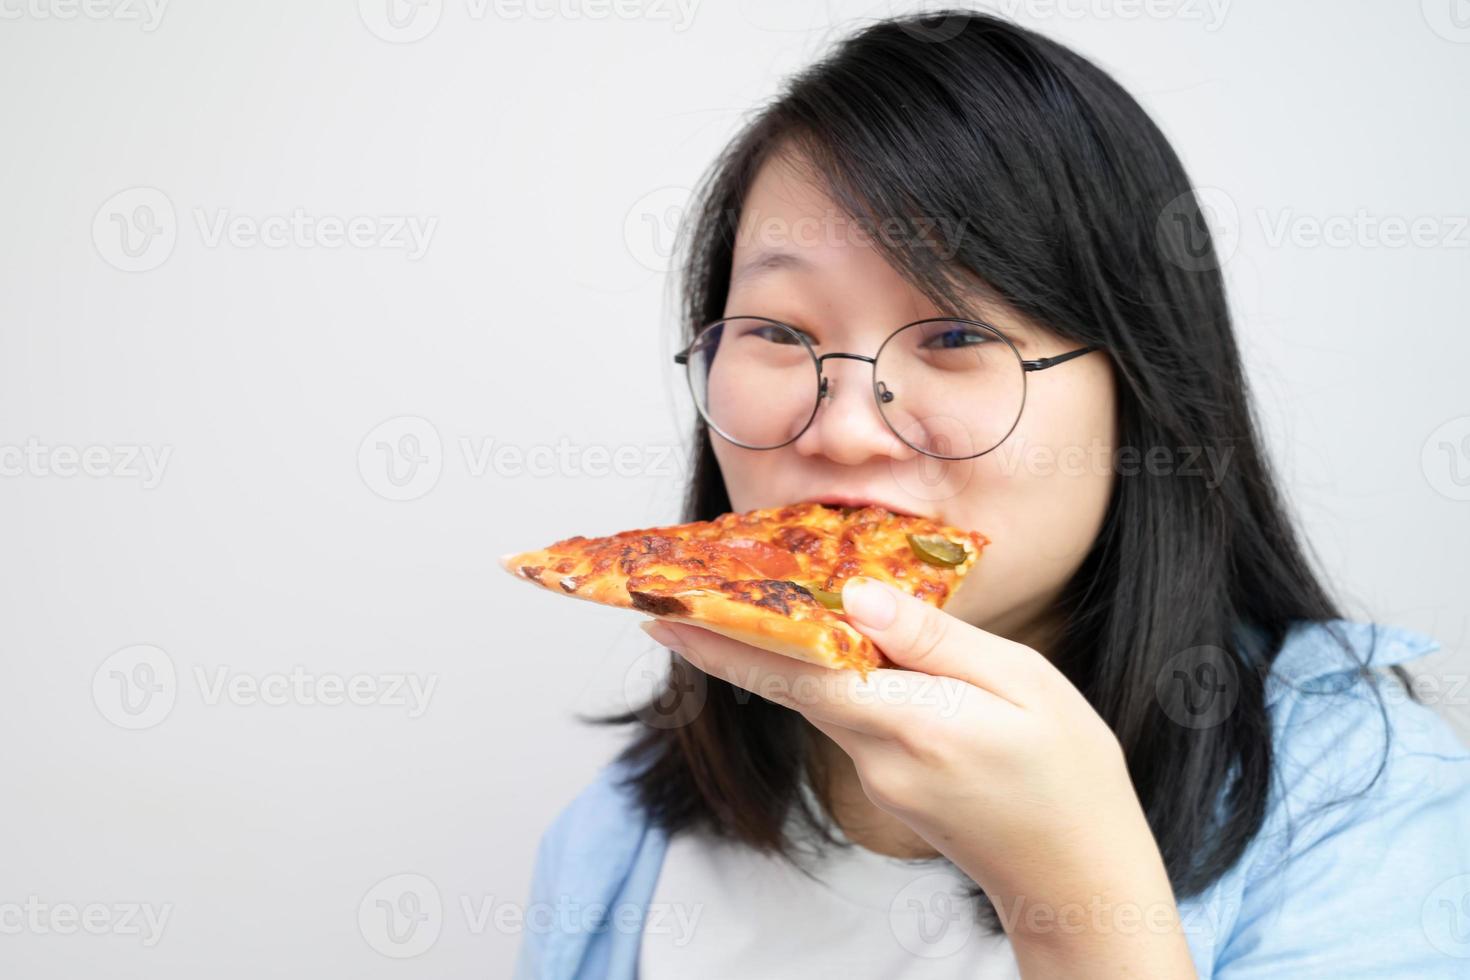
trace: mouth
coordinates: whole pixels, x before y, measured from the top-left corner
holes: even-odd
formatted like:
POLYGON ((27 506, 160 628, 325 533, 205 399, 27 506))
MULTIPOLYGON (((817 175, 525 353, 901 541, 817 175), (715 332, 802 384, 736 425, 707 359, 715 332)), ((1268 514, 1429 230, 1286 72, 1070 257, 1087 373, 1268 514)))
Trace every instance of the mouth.
POLYGON ((883 508, 896 514, 904 516, 918 517, 923 516, 911 510, 881 499, 856 495, 834 494, 824 494, 804 499, 802 503, 815 503, 831 506, 858 508, 874 506, 883 508))

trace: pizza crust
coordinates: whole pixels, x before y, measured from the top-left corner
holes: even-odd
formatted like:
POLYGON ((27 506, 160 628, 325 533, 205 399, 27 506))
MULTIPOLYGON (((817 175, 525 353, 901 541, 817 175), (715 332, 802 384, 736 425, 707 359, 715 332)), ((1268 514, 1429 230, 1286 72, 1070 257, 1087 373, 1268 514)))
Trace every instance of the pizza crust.
POLYGON ((842 614, 817 605, 794 605, 785 613, 711 590, 696 589, 651 594, 633 591, 634 608, 660 619, 698 626, 761 649, 828 668, 858 670, 862 675, 885 662, 872 640, 853 627, 842 614))

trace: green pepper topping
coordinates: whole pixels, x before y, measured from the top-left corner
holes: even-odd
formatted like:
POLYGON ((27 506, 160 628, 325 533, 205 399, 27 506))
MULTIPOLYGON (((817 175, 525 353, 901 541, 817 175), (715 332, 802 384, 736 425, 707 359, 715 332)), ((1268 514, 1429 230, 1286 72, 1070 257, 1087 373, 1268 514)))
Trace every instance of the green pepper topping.
POLYGON ((964 546, 938 535, 917 535, 910 533, 906 535, 912 549, 918 557, 930 564, 954 567, 962 563, 967 558, 967 552, 964 546))
POLYGON ((840 592, 834 592, 822 589, 813 585, 787 580, 789 584, 802 593, 806 594, 814 600, 827 608, 842 611, 842 602, 840 592))
POLYGON ((838 611, 843 610, 841 593, 825 590, 811 586, 806 586, 807 589, 817 601, 827 608, 838 611))

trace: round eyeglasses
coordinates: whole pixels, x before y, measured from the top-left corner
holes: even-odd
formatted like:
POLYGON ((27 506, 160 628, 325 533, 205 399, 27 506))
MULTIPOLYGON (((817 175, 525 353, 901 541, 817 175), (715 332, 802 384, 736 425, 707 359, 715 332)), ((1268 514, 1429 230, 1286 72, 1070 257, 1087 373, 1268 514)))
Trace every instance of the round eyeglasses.
POLYGON ((1000 445, 1015 428, 1024 409, 1028 373, 1044 370, 1098 349, 1091 345, 1047 358, 1024 360, 1010 340, 993 327, 978 321, 949 317, 920 320, 895 330, 872 357, 844 352, 816 353, 811 336, 794 327, 766 317, 738 316, 719 319, 701 328, 690 345, 673 358, 686 369, 691 394, 702 419, 724 438, 741 447, 760 450, 780 448, 796 440, 812 424, 822 399, 834 396, 834 380, 822 373, 825 360, 842 357, 871 364, 872 389, 880 414, 891 431, 911 449, 938 459, 963 460, 986 454, 1000 445))

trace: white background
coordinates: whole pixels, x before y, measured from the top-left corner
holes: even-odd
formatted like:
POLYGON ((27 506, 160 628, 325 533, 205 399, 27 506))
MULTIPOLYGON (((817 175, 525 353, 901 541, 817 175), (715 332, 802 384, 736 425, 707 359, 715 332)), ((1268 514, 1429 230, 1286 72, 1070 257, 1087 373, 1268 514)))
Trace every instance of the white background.
MULTIPOLYGON (((670 365, 674 326, 663 267, 682 197, 750 110, 856 21, 906 4, 724 0, 594 5, 433 0, 396 28, 383 0, 230 4, 176 0, 161 9, 68 6, 64 0, 0 0, 0 445, 44 454, 0 478, 0 904, 105 905, 109 935, 0 934, 0 973, 11 977, 504 976, 521 937, 493 914, 523 898, 539 831, 619 745, 621 733, 579 725, 572 713, 619 709, 650 682, 636 616, 544 595, 503 575, 493 558, 575 533, 603 533, 677 519, 689 412, 670 365), (377 899, 409 885, 443 902, 408 962, 372 923, 377 899), (313 681, 372 684, 367 704, 263 703, 242 687, 296 671, 313 681), (329 228, 273 248, 242 235, 293 212, 329 228), (155 670, 153 716, 128 714, 119 696, 141 659, 155 670), (121 903, 170 910, 160 941, 126 933, 121 903), (428 461, 403 488, 389 482, 385 450, 414 449, 428 461), (117 220, 149 219, 164 233, 130 259, 117 220), (395 675, 434 685, 425 705, 391 704, 395 675), (430 229, 421 256, 396 246, 395 218, 430 229), (495 449, 542 453, 567 448, 536 474, 495 449), (360 216, 363 241, 332 246, 330 224, 360 216), (90 446, 95 474, 58 475, 90 446), (624 474, 587 475, 593 469, 620 450, 624 474), (141 453, 169 453, 150 480, 141 453)), ((1414 627, 1440 639, 1441 708, 1469 732, 1470 338, 1467 323, 1470 10, 1448 3, 1072 1, 1001 6, 1101 62, 1153 112, 1218 211, 1242 343, 1285 487, 1336 590, 1355 616, 1414 627), (1383 241, 1419 218, 1419 243, 1383 241)))

